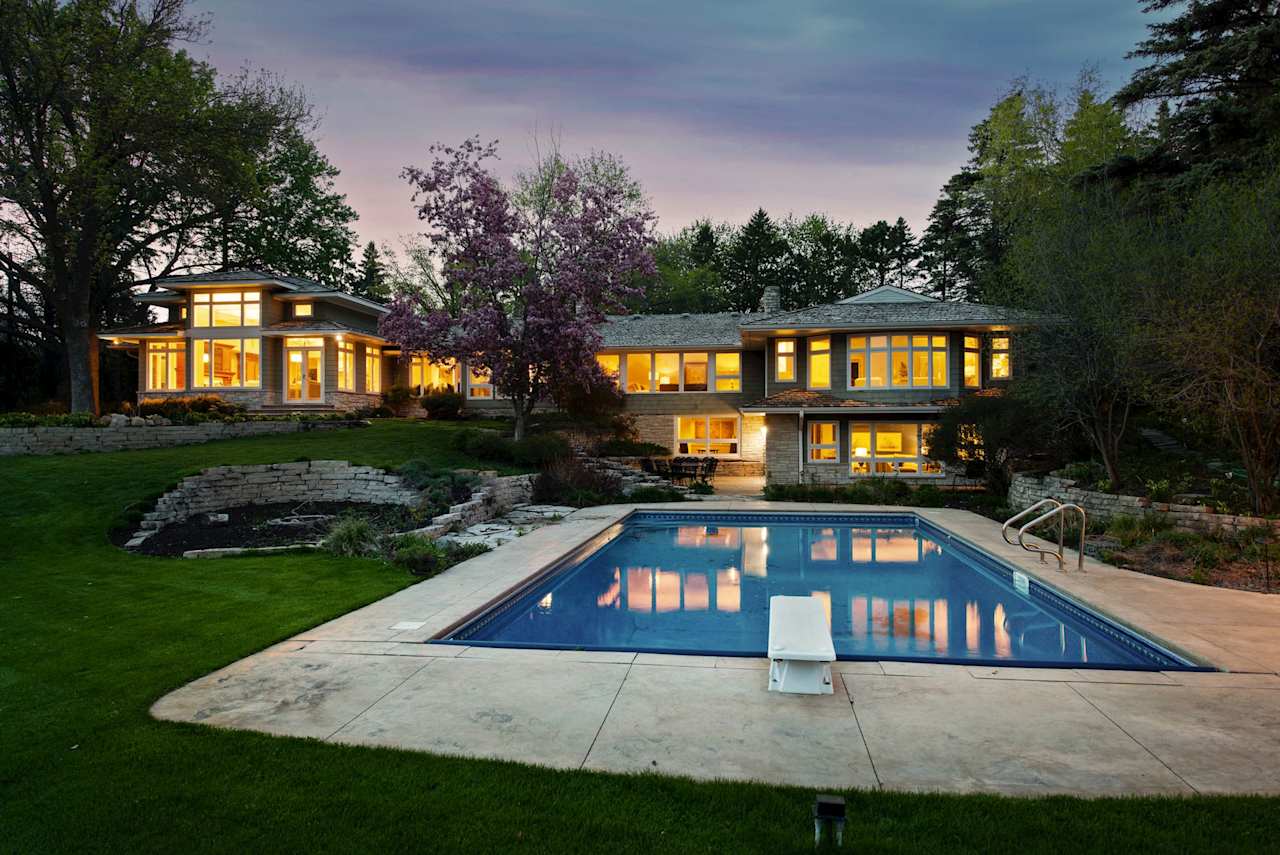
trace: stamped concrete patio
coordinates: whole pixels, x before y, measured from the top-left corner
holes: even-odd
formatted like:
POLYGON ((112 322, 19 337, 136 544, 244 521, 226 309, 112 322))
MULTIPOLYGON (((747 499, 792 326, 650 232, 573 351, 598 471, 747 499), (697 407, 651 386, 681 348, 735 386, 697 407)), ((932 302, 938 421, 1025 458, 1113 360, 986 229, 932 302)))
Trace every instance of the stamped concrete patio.
MULTIPOLYGON (((744 779, 832 788, 852 787, 1022 794, 1278 793, 1280 785, 1280 597, 1203 587, 1135 574, 1087 559, 1085 574, 1059 573, 999 539, 999 525, 965 511, 920 509, 913 511, 1175 649, 1224 670, 1210 673, 1005 668, 892 662, 838 662, 834 696, 786 696, 766 692, 766 660, 624 653, 476 648, 422 643, 625 516, 634 506, 588 508, 430 579, 206 676, 160 699, 152 709, 158 718, 329 740, 586 769, 744 779)), ((903 512, 901 508, 717 501, 646 509, 903 512)))

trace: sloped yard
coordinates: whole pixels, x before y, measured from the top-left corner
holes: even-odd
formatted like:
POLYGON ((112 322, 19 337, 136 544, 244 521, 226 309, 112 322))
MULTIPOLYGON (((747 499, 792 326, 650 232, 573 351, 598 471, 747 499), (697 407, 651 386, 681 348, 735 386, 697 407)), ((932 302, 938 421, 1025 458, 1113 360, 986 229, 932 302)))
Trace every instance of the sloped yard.
MULTIPOLYGON (((812 851, 809 790, 570 772, 168 724, 151 719, 147 710, 159 696, 235 660, 413 583, 411 577, 379 562, 308 555, 193 561, 126 554, 109 543, 112 522, 181 477, 211 465, 335 457, 384 467, 420 457, 444 466, 489 465, 452 450, 449 425, 386 422, 365 430, 240 440, 183 448, 73 457, 0 459, 0 743, 0 831, 5 851, 587 851, 812 851)), ((1259 798, 1077 800, 850 793, 849 851, 1264 850, 1280 835, 1280 802, 1259 798)))

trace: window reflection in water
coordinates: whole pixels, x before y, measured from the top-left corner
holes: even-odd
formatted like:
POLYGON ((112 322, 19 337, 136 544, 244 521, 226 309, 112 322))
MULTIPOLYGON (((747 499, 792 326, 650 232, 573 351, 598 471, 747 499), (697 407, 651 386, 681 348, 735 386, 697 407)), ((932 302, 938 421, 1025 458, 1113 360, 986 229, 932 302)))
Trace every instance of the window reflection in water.
POLYGON ((660 613, 678 610, 681 605, 681 573, 674 571, 664 571, 658 570, 655 574, 656 611, 660 613))
POLYGON ((741 532, 743 553, 742 564, 744 574, 755 577, 767 577, 767 564, 769 552, 768 539, 768 529, 764 527, 742 527, 741 532))
POLYGON ((708 579, 706 573, 690 573, 684 579, 684 610, 689 611, 703 611, 707 609, 709 604, 709 592, 708 579))
POLYGON ((734 567, 717 573, 716 582, 716 607, 719 612, 740 612, 740 577, 738 572, 734 567))
POLYGON ((832 626, 832 621, 831 598, 830 592, 818 590, 811 592, 811 597, 819 601, 823 608, 826 618, 828 629, 830 630, 832 626))

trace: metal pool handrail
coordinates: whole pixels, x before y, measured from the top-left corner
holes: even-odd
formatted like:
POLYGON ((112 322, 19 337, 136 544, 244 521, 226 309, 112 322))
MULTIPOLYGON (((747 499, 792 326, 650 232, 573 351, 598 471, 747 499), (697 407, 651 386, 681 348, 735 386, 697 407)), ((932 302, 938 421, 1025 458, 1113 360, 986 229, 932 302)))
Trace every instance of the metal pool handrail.
POLYGON ((1080 536, 1077 566, 1078 571, 1083 572, 1085 538, 1087 533, 1087 513, 1083 507, 1073 503, 1063 503, 1051 498, 1045 498, 1007 520, 1002 527, 1002 538, 1011 545, 1018 545, 1027 551, 1039 554, 1042 563, 1045 555, 1052 555, 1058 560, 1060 572, 1065 571, 1064 541, 1065 533, 1065 513, 1073 510, 1080 514, 1080 536), (1054 517, 1058 517, 1058 544, 1056 550, 1048 550, 1026 543, 1024 539, 1027 532, 1036 526, 1054 517), (1018 531, 1016 543, 1009 539, 1008 531, 1012 524, 1040 508, 1049 504, 1054 505, 1052 509, 1023 525, 1018 531))

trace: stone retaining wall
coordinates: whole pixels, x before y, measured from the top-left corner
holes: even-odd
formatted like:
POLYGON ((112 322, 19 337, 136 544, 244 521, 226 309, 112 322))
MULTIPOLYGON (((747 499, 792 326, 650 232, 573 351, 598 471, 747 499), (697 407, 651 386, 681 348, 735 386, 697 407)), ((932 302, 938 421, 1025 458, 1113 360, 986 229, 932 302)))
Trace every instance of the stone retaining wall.
POLYGON ((1154 502, 1144 497, 1128 496, 1085 490, 1075 486, 1077 481, 1053 475, 1040 477, 1024 474, 1015 474, 1008 495, 1010 507, 1016 510, 1022 510, 1047 497, 1082 506, 1091 519, 1106 523, 1118 516, 1134 516, 1157 515, 1170 520, 1176 528, 1188 531, 1207 533, 1222 529, 1235 529, 1270 525, 1280 532, 1280 520, 1268 520, 1254 517, 1215 513, 1207 506, 1154 502))
MULTIPOLYGON (((135 547, 156 531, 196 515, 249 505, 314 501, 354 502, 415 507, 421 502, 421 494, 396 475, 383 470, 332 460, 252 465, 214 467, 184 479, 178 486, 161 497, 152 511, 144 516, 140 529, 125 546, 135 547)), ((467 501, 456 504, 413 533, 432 538, 488 520, 530 500, 536 474, 497 477, 490 471, 473 473, 482 478, 482 484, 474 490, 467 501)), ((234 554, 225 549, 219 554, 234 554)))
POLYGON ((167 525, 182 522, 194 515, 250 505, 313 501, 352 502, 414 506, 420 501, 419 493, 404 483, 399 476, 371 467, 353 465, 345 461, 321 460, 285 463, 214 467, 182 480, 177 487, 160 498, 154 510, 144 516, 141 528, 157 530, 167 525))
POLYGON ((221 439, 316 430, 338 429, 365 425, 360 421, 305 421, 279 420, 281 421, 211 422, 197 425, 94 427, 77 428, 63 427, 0 428, 0 456, 27 455, 50 455, 89 452, 105 452, 198 444, 221 439))

